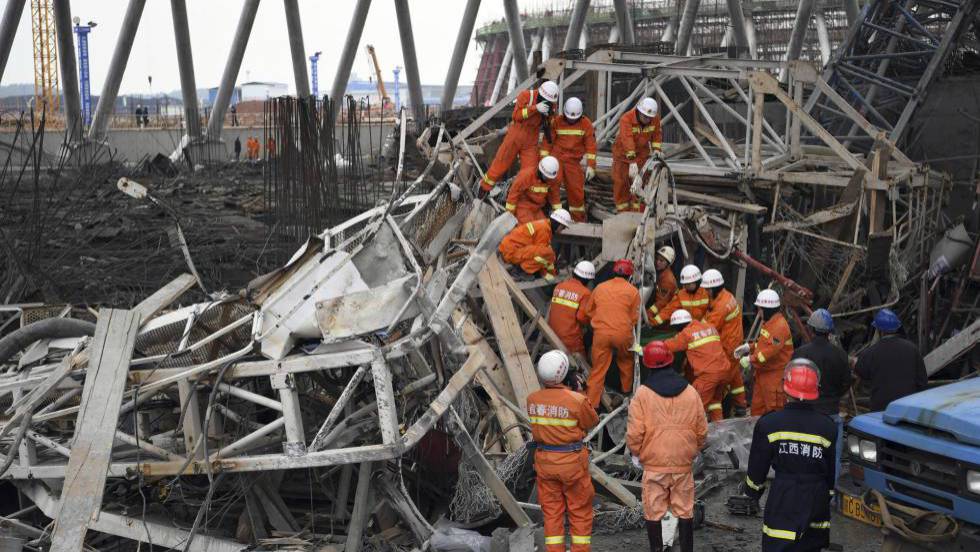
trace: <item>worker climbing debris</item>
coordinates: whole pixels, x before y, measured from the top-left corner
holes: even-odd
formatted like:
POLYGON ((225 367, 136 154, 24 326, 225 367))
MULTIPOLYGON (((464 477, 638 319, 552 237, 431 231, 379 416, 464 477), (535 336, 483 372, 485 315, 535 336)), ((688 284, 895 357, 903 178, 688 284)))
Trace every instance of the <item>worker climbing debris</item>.
POLYGON ((518 266, 524 275, 533 277, 539 275, 549 281, 554 280, 557 272, 555 267, 556 257, 552 244, 553 237, 572 224, 570 214, 565 210, 559 209, 551 212, 550 217, 519 224, 504 238, 500 245, 499 250, 504 261, 518 266))
POLYGON ((562 206, 560 198, 561 174, 561 167, 558 160, 550 155, 541 158, 535 169, 522 170, 515 179, 508 191, 505 208, 517 217, 519 223, 525 223, 545 218, 544 207, 548 207, 552 212, 561 210, 562 206))
POLYGON ((681 271, 680 278, 681 287, 674 295, 670 302, 657 313, 653 313, 651 308, 648 312, 652 326, 660 325, 668 321, 676 310, 683 309, 687 311, 694 320, 703 320, 708 311, 709 299, 707 290, 701 287, 702 273, 696 265, 685 265, 681 271))
POLYGON ((562 177, 567 195, 569 210, 575 222, 583 222, 587 221, 585 190, 585 183, 594 179, 596 173, 597 151, 594 128, 591 120, 583 114, 583 106, 580 98, 573 97, 566 99, 561 115, 552 117, 550 140, 542 144, 542 148, 551 148, 541 150, 541 156, 552 155, 560 161, 562 177), (584 157, 586 164, 584 171, 581 163, 584 157))
POLYGON ((744 340, 744 333, 741 306, 733 294, 724 287, 725 282, 721 272, 716 269, 707 269, 702 276, 701 287, 706 290, 709 296, 708 310, 704 320, 718 330, 725 355, 731 367, 727 388, 733 402, 736 416, 744 416, 747 412, 746 392, 739 360, 734 358, 734 351, 744 340))
POLYGON ((671 314, 670 325, 679 332, 673 337, 663 342, 672 353, 686 352, 686 359, 690 369, 690 381, 700 396, 707 416, 714 422, 723 419, 722 402, 730 378, 731 366, 725 353, 718 330, 713 326, 700 320, 695 320, 686 309, 678 309, 671 314))
POLYGON ((619 373, 621 392, 628 393, 632 390, 634 373, 634 328, 639 318, 640 298, 639 291, 630 281, 634 273, 633 263, 627 259, 619 259, 614 264, 613 271, 614 277, 596 286, 587 304, 585 315, 591 326, 593 333, 591 358, 592 367, 587 384, 587 395, 593 407, 598 408, 605 388, 605 376, 611 365, 615 363, 619 373))
POLYGON ((625 113, 619 120, 619 130, 613 146, 613 166, 612 171, 614 204, 617 212, 626 212, 631 211, 640 212, 644 209, 640 198, 631 193, 631 183, 640 175, 640 170, 651 155, 662 156, 662 125, 656 100, 647 97, 640 100, 635 108, 625 113))
POLYGON ((651 552, 662 552, 664 548, 662 521, 668 510, 679 519, 680 552, 693 552, 695 485, 692 464, 705 443, 708 431, 702 401, 697 391, 673 370, 673 354, 664 342, 652 341, 643 348, 642 364, 652 371, 637 391, 630 404, 626 440, 634 465, 643 470, 642 489, 643 510, 651 552))
POLYGON ((527 399, 528 411, 533 439, 534 465, 537 476, 538 497, 544 519, 544 541, 548 552, 565 552, 565 518, 567 514, 572 552, 588 552, 591 548, 594 490, 589 472, 589 454, 583 443, 585 436, 598 422, 598 416, 585 396, 565 385, 569 370, 569 360, 562 351, 553 350, 544 354, 538 362, 537 371, 539 380, 545 388, 529 395, 527 399))
POLYGON ((752 368, 753 392, 751 412, 754 417, 782 409, 785 395, 782 391, 782 377, 783 371, 793 354, 793 339, 787 322, 780 310, 781 304, 779 294, 770 288, 760 291, 754 304, 759 308, 763 322, 756 341, 740 345, 734 352, 734 356, 738 358, 743 369, 752 368))
POLYGON ((663 246, 656 252, 653 266, 656 274, 654 297, 653 303, 647 311, 647 321, 653 324, 652 320, 656 318, 660 311, 670 304, 676 294, 678 287, 676 278, 671 268, 675 259, 675 250, 670 246, 663 246))
POLYGON ((589 323, 586 317, 586 308, 592 292, 589 286, 595 278, 595 267, 592 262, 583 260, 576 264, 571 277, 555 286, 551 300, 551 305, 548 317, 548 324, 556 333, 570 353, 586 354, 586 348, 583 327, 589 323))

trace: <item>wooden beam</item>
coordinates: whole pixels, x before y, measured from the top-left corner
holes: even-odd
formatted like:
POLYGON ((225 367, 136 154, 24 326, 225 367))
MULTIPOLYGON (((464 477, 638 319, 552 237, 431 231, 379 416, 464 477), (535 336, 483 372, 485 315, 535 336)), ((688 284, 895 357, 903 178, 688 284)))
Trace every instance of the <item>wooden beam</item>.
POLYGON ((140 325, 144 324, 161 310, 167 307, 186 292, 195 286, 197 281, 192 275, 184 273, 179 276, 169 283, 155 292, 135 306, 133 310, 139 313, 140 321, 140 325))
POLYGON ((745 202, 734 201, 715 196, 685 190, 677 189, 676 193, 678 200, 686 200, 722 208, 733 211, 738 212, 756 215, 760 215, 766 213, 766 207, 745 202))
POLYGON ((347 538, 344 552, 360 552, 362 544, 362 536, 371 512, 371 503, 370 499, 371 491, 371 479, 373 471, 373 463, 369 461, 360 463, 356 488, 355 500, 350 522, 347 529, 347 538))
POLYGON ((70 456, 66 470, 60 503, 60 511, 56 519, 50 550, 54 552, 79 552, 83 549, 85 536, 90 524, 100 512, 107 474, 112 454, 112 447, 129 366, 140 321, 140 312, 133 310, 103 309, 99 315, 95 335, 89 349, 92 353, 87 372, 70 456))

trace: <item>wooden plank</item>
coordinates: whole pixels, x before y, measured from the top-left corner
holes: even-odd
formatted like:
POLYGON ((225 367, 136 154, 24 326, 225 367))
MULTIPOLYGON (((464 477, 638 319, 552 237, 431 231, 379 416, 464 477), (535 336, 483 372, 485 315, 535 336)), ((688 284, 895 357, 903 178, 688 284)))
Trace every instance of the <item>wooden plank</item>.
POLYGON ((495 256, 491 256, 479 276, 479 283, 504 365, 509 375, 518 405, 525 409, 527 396, 540 388, 536 375, 533 363, 527 348, 516 313, 505 283, 507 276, 505 271, 495 256))
POLYGON ((169 283, 155 292, 135 306, 133 310, 139 313, 140 325, 144 324, 161 310, 167 307, 182 295, 196 285, 196 280, 192 275, 184 273, 179 276, 169 283))
POLYGON ((594 480, 605 488, 627 507, 635 507, 639 505, 639 502, 634 494, 621 484, 619 480, 610 476, 594 464, 590 463, 589 468, 590 475, 594 480))
POLYGON ((732 211, 756 215, 760 215, 766 213, 766 207, 750 203, 733 201, 719 197, 685 190, 677 189, 676 193, 678 200, 684 201, 685 200, 723 208, 732 211))
POLYGON ((947 340, 924 357, 927 374, 931 376, 953 361, 960 356, 968 351, 980 341, 980 318, 966 328, 947 340))
POLYGON ((108 468, 111 460, 112 445, 130 362, 140 321, 140 312, 133 310, 104 309, 100 312, 94 338, 89 349, 92 353, 84 385, 81 405, 61 496, 61 508, 55 523, 50 551, 55 552, 80 552, 83 548, 85 535, 93 518, 97 518, 100 510, 108 468))
POLYGON ((373 471, 373 463, 369 461, 360 463, 356 488, 355 500, 350 523, 347 529, 347 537, 345 547, 345 552, 360 552, 362 544, 362 537, 371 513, 371 479, 373 471))

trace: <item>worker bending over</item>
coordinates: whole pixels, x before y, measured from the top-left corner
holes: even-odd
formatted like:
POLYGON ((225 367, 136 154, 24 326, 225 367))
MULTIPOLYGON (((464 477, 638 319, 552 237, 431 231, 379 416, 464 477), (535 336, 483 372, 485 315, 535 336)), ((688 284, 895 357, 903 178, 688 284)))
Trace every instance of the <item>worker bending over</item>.
POLYGON ((880 335, 880 340, 869 347, 859 355, 855 367, 855 372, 861 379, 870 383, 871 387, 870 407, 872 411, 884 411, 890 402, 925 389, 928 378, 923 358, 917 347, 912 342, 897 335, 902 323, 892 310, 886 308, 876 312, 872 324, 880 335))
POLYGON ((553 236, 559 233, 571 224, 571 217, 566 210, 560 209, 551 212, 550 219, 542 219, 517 225, 501 242, 499 250, 504 261, 519 266, 525 275, 540 275, 549 281, 554 280, 556 272, 555 264, 556 256, 551 244, 553 236))
POLYGON ((780 298, 776 290, 764 289, 758 295, 754 305, 760 308, 764 322, 760 330, 758 339, 753 343, 740 345, 734 352, 744 370, 751 365, 753 369, 753 395, 751 407, 751 415, 756 416, 783 409, 785 396, 782 390, 782 375, 787 363, 792 357, 794 349, 792 337, 788 323, 780 311, 780 298))
POLYGON ((654 301, 648 310, 648 321, 651 321, 664 308, 669 304, 676 294, 678 288, 677 281, 672 271, 671 267, 675 259, 675 252, 673 248, 669 246, 662 246, 656 253, 654 260, 654 265, 656 273, 656 281, 654 293, 654 301))
POLYGON ((516 158, 520 156, 520 167, 522 171, 535 167, 538 161, 538 141, 543 121, 552 114, 558 100, 559 90, 557 84, 552 81, 546 81, 537 89, 523 90, 518 94, 512 115, 505 137, 496 154, 481 183, 480 197, 484 197, 510 168, 516 158))
POLYGON ((744 334, 742 322, 742 311, 739 302, 731 292, 724 288, 724 279, 719 270, 709 269, 704 272, 701 283, 702 288, 706 290, 709 297, 708 312, 705 317, 705 321, 717 329, 721 337, 721 343, 730 366, 729 379, 727 383, 728 391, 732 396, 736 417, 746 416, 747 411, 747 403, 740 363, 734 356, 734 351, 744 340, 744 334))
POLYGON ((595 175, 597 146, 592 121, 584 115, 582 101, 575 97, 565 100, 562 115, 553 117, 551 124, 550 152, 547 145, 542 144, 541 156, 551 155, 559 159, 571 215, 576 222, 586 222, 587 218, 586 214, 584 186, 586 181, 591 181, 595 175), (583 171, 581 162, 584 156, 588 165, 583 171))
POLYGON ((786 367, 782 385, 787 401, 785 409, 765 415, 758 420, 754 429, 744 490, 748 496, 757 500, 763 493, 770 467, 774 470, 775 476, 768 494, 763 519, 762 552, 817 551, 829 546, 830 524, 830 503, 834 490, 836 425, 830 418, 816 411, 809 402, 818 398, 819 370, 809 359, 798 358, 791 361, 786 367))
POLYGON ((587 434, 598 422, 598 417, 586 397, 564 385, 569 369, 569 360, 562 351, 552 350, 543 355, 537 365, 538 377, 544 388, 527 395, 527 408, 532 432, 534 452, 534 466, 537 477, 538 500, 542 511, 546 551, 551 552, 565 552, 565 516, 567 512, 570 529, 572 552, 588 552, 591 547, 594 489, 589 472, 589 454, 582 441, 587 434))
POLYGON ((640 304, 639 290, 629 282, 634 272, 633 264, 628 258, 615 261, 613 269, 614 277, 596 286, 587 305, 585 317, 590 323, 593 330, 593 337, 591 357, 592 366, 587 385, 587 395, 593 407, 598 408, 603 393, 606 374, 614 358, 619 371, 621 389, 625 394, 632 390, 634 370, 634 359, 632 348, 634 341, 634 328, 639 318, 640 304))
POLYGON ((560 197, 560 165, 556 157, 546 156, 539 161, 536 168, 521 170, 508 190, 505 207, 510 212, 516 216, 519 223, 524 223, 546 218, 543 208, 547 203, 553 212, 562 209, 560 197))
POLYGON ((662 521, 668 509, 678 518, 680 547, 681 552, 693 552, 693 522, 695 487, 692 466, 694 460, 707 440, 707 425, 698 393, 672 369, 673 355, 662 341, 652 341, 645 346, 643 352, 643 365, 651 371, 630 402, 626 440, 635 465, 643 468, 642 487, 642 500, 651 552, 663 552, 662 521))
POLYGON ((642 211, 643 205, 640 198, 631 193, 631 184, 638 175, 641 168, 652 154, 661 155, 662 147, 662 127, 657 103, 653 98, 647 97, 640 100, 635 109, 628 111, 619 119, 619 130, 613 146, 613 164, 612 171, 614 204, 617 212, 642 211))
POLYGON ((709 299, 708 292, 701 287, 702 272, 696 265, 686 265, 681 269, 680 280, 681 288, 676 293, 669 303, 657 313, 652 313, 652 309, 648 310, 648 318, 652 326, 658 326, 669 320, 673 312, 680 309, 688 311, 693 319, 702 320, 708 312, 709 299))
POLYGON ((575 266, 572 277, 560 283, 555 287, 548 316, 548 323, 570 353, 580 353, 584 354, 586 350, 582 325, 587 324, 585 314, 586 304, 592 293, 589 286, 595 278, 595 266, 590 261, 581 261, 575 266))
POLYGON ((685 352, 691 369, 692 385, 701 397, 704 409, 711 421, 723 420, 722 401, 730 376, 731 366, 724 351, 718 331, 714 326, 699 320, 692 320, 690 313, 682 308, 671 315, 670 325, 680 331, 673 337, 663 342, 672 353, 685 352))

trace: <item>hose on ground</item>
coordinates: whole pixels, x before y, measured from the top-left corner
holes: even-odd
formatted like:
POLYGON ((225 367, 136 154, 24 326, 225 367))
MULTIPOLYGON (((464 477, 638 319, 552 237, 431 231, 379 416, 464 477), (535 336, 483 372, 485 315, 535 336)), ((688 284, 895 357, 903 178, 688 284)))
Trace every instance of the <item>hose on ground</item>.
POLYGON ((88 336, 93 336, 95 331, 95 324, 84 320, 61 318, 52 318, 43 320, 30 324, 12 332, 0 340, 0 364, 3 364, 19 352, 24 350, 33 343, 43 339, 66 338, 88 336))

